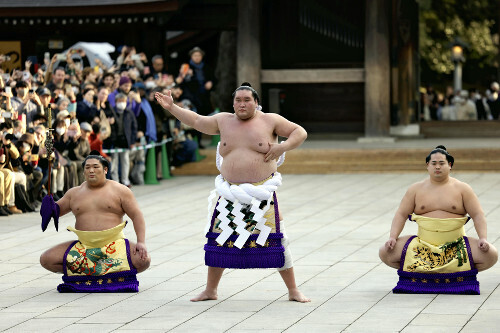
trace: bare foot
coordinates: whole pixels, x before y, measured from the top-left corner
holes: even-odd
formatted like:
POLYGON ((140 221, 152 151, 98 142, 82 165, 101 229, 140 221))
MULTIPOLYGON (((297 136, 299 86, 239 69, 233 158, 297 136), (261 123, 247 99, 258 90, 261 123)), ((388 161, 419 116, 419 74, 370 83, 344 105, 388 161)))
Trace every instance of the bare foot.
POLYGON ((311 302, 311 299, 308 298, 301 292, 296 288, 294 289, 290 289, 289 292, 289 300, 291 301, 295 301, 303 303, 310 302, 311 302))
POLYGON ((217 300, 218 298, 218 296, 216 292, 211 292, 207 290, 204 290, 204 291, 195 297, 190 300, 190 301, 195 302, 209 300, 217 300))

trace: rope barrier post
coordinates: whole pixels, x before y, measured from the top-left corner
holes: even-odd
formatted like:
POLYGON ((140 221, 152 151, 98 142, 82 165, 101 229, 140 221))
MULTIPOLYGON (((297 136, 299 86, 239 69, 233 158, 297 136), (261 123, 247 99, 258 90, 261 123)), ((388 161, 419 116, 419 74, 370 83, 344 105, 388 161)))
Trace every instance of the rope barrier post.
POLYGON ((220 135, 213 135, 211 138, 211 142, 210 146, 217 146, 217 145, 220 140, 220 135))
POLYGON ((161 147, 161 161, 162 175, 163 179, 168 179, 172 178, 171 174, 170 173, 170 169, 167 152, 166 147, 166 143, 163 143, 161 147))
POLYGON ((195 152, 196 158, 196 162, 200 161, 206 158, 206 155, 201 155, 199 151, 199 148, 197 147, 195 152))
POLYGON ((150 148, 149 147, 147 154, 146 165, 146 169, 144 178, 145 184, 159 184, 159 183, 156 176, 156 163, 155 148, 154 146, 150 148))

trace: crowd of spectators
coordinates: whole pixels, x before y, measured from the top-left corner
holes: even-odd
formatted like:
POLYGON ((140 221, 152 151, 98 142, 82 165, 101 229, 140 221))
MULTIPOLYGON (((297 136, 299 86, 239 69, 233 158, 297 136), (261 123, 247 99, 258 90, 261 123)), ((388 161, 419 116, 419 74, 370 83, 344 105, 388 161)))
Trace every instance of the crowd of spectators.
POLYGON ((445 93, 436 92, 431 85, 421 91, 421 100, 423 107, 419 118, 424 121, 437 120, 451 121, 462 120, 498 120, 500 113, 500 98, 499 94, 500 86, 498 82, 492 82, 489 88, 482 95, 479 90, 474 88, 467 90, 456 91, 450 86, 447 87, 445 93))
MULTIPOLYGON (((176 69, 167 70, 162 56, 158 54, 149 59, 144 53, 138 53, 134 47, 124 46, 118 49, 119 55, 109 69, 97 58, 95 66, 91 66, 83 49, 71 50, 63 54, 46 55, 43 64, 34 64, 27 60, 24 68, 7 73, 0 70, 0 216, 34 211, 49 190, 57 201, 67 190, 84 182, 82 161, 93 150, 99 151, 112 165, 106 177, 128 186, 144 183, 145 161, 145 151, 140 147, 150 143, 157 143, 169 138, 167 145, 168 158, 171 166, 178 166, 196 159, 196 150, 201 143, 201 134, 180 123, 158 104, 154 98, 155 91, 165 93, 171 89, 175 103, 204 115, 212 112, 210 93, 214 84, 213 72, 204 62, 204 51, 196 46, 186 56, 186 62, 176 69), (49 127, 53 138, 54 153, 48 157, 45 142, 49 127)), ((156 146, 156 154, 161 153, 161 146, 156 146)))

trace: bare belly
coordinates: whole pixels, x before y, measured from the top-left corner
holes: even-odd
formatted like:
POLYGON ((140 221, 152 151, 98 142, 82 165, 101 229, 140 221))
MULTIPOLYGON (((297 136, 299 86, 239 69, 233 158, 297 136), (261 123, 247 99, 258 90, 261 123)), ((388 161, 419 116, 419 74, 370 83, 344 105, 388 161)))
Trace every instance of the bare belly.
POLYGON ((424 212, 426 213, 422 213, 414 212, 417 214, 423 216, 434 218, 439 218, 443 219, 448 218, 458 218, 463 217, 466 215, 464 214, 458 214, 449 212, 442 210, 433 210, 435 211, 424 212))
POLYGON ((237 183, 244 183, 246 182, 251 183, 258 182, 270 176, 272 173, 277 171, 277 165, 276 161, 264 162, 264 154, 248 149, 241 149, 241 148, 236 151, 232 151, 224 157, 221 170, 221 174, 227 181, 237 183))
POLYGON ((87 212, 83 212, 76 215, 76 220, 75 227, 77 230, 88 231, 100 231, 112 228, 118 225, 123 222, 123 216, 114 213, 93 211, 89 211, 87 212))

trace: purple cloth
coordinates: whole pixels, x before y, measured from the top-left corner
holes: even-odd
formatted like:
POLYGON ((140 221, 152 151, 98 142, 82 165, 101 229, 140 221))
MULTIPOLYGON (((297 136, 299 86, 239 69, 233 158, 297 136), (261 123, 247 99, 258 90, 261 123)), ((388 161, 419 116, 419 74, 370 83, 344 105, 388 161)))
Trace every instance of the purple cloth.
POLYGON ((58 230, 58 225, 60 213, 60 208, 58 204, 54 202, 54 199, 50 193, 43 198, 42 203, 40 210, 40 214, 42 218, 42 222, 41 225, 42 231, 46 230, 48 225, 50 222, 51 218, 54 218, 54 224, 57 232, 58 230))

